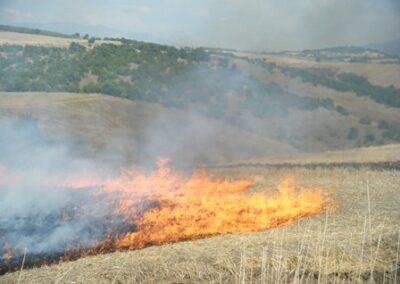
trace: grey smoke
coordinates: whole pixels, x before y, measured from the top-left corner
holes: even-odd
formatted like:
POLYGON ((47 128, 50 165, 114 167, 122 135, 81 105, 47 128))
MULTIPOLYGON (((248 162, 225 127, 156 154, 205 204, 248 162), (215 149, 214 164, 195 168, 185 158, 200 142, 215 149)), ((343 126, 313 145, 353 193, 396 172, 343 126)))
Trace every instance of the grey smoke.
MULTIPOLYGON (((109 210, 93 202, 89 199, 84 201, 85 211, 80 211, 82 217, 65 221, 61 217, 62 212, 73 210, 73 205, 83 203, 81 198, 88 196, 72 191, 66 191, 56 185, 51 185, 49 180, 52 176, 65 177, 69 174, 91 169, 93 165, 87 160, 72 157, 66 144, 51 139, 38 128, 36 121, 29 118, 1 118, 0 123, 0 163, 5 169, 3 175, 0 174, 0 251, 6 243, 14 249, 17 256, 27 248, 29 254, 63 252, 69 245, 78 244, 82 246, 90 245, 94 238, 102 237, 104 228, 94 227, 92 222, 110 214, 109 210)), ((3 256, 0 252, 0 263, 3 256)))

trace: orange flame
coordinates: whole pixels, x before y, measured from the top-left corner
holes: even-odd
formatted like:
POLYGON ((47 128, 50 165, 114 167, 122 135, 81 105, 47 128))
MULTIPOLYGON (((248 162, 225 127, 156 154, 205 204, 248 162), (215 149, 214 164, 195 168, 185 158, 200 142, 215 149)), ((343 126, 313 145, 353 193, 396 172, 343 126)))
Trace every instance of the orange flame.
POLYGON ((139 219, 134 221, 138 231, 129 233, 118 239, 116 245, 120 248, 141 248, 150 244, 160 244, 198 238, 220 234, 238 232, 248 232, 259 231, 287 224, 300 217, 316 213, 322 210, 324 206, 324 199, 318 190, 311 190, 295 193, 292 177, 288 178, 280 184, 278 193, 272 197, 261 193, 249 194, 242 194, 252 184, 246 180, 232 181, 234 182, 212 180, 205 176, 195 176, 186 181, 182 181, 176 189, 162 199, 162 205, 147 212, 139 219))
MULTIPOLYGON (((263 193, 252 193, 246 192, 252 185, 252 181, 245 179, 236 180, 218 179, 213 179, 204 171, 197 171, 189 177, 180 175, 169 167, 169 159, 162 158, 157 161, 158 169, 149 175, 137 170, 123 170, 120 176, 116 178, 102 178, 95 175, 88 175, 76 178, 69 178, 61 182, 55 178, 49 178, 48 183, 71 189, 91 188, 91 194, 106 197, 99 199, 112 205, 113 213, 123 217, 123 221, 127 224, 133 225, 134 231, 118 235, 112 232, 113 228, 106 232, 105 240, 95 242, 91 248, 81 250, 77 247, 75 251, 79 251, 79 256, 101 252, 122 249, 136 249, 151 245, 156 245, 184 240, 191 240, 221 234, 239 232, 252 232, 259 231, 288 224, 301 217, 317 213, 333 204, 323 193, 322 189, 314 188, 295 188, 294 177, 287 177, 279 184, 277 193, 270 195, 263 193)), ((72 217, 64 213, 61 218, 67 220, 72 217)), ((69 254, 75 254, 67 251, 64 258, 69 259, 69 254)), ((5 171, 0 168, 0 176, 5 171)))
POLYGON ((168 167, 169 159, 158 159, 158 170, 148 175, 135 171, 124 170, 120 178, 101 181, 95 178, 84 180, 78 180, 75 185, 71 180, 68 185, 75 187, 86 185, 88 180, 94 180, 93 186, 101 184, 100 192, 118 192, 121 196, 115 213, 127 216, 127 220, 136 226, 136 230, 118 237, 114 244, 117 249, 127 248, 131 249, 142 248, 149 245, 196 239, 203 237, 226 233, 259 231, 287 224, 298 218, 320 212, 327 205, 326 201, 320 189, 304 189, 296 190, 293 177, 288 177, 280 183, 277 193, 271 196, 264 193, 257 193, 249 194, 245 192, 253 183, 249 180, 237 180, 233 181, 212 179, 203 171, 197 171, 189 178, 182 177, 168 167), (138 198, 157 202, 155 208, 149 209, 140 217, 129 219, 136 211, 138 198))

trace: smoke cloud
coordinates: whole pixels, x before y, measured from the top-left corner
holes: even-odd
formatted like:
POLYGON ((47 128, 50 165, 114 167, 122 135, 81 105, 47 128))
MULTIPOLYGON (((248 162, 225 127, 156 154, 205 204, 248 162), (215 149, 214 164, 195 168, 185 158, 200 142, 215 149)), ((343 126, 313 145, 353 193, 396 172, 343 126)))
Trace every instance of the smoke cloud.
MULTIPOLYGON (((105 207, 101 208, 86 195, 79 192, 65 191, 60 184, 52 184, 52 178, 57 177, 61 181, 72 173, 86 171, 93 169, 93 165, 89 161, 70 156, 67 146, 51 139, 39 130, 35 121, 29 118, 2 118, 0 122, 0 176, 0 250, 7 246, 11 246, 17 256, 27 248, 30 254, 63 252, 69 245, 78 244, 83 246, 88 245, 96 238, 104 234, 104 228, 97 227, 93 224, 94 220, 106 217, 110 213, 105 207), (67 220, 63 220, 61 214, 66 211, 71 212, 81 204, 85 204, 84 211, 74 212, 74 214, 81 214, 82 218, 67 220)), ((0 264, 4 255, 0 254, 0 264)))

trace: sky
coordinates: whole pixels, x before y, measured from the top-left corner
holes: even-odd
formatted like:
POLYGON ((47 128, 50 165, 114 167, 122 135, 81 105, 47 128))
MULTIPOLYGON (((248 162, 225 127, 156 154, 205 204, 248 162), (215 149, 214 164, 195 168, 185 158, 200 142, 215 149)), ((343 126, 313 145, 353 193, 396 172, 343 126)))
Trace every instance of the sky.
POLYGON ((138 34, 147 35, 151 40, 189 46, 209 46, 261 51, 297 50, 347 45, 363 45, 400 39, 400 0, 246 0, 112 0, 0 0, 0 24, 37 26, 69 33, 75 30, 83 34, 88 27, 98 27, 96 36, 128 36, 133 37, 138 34))

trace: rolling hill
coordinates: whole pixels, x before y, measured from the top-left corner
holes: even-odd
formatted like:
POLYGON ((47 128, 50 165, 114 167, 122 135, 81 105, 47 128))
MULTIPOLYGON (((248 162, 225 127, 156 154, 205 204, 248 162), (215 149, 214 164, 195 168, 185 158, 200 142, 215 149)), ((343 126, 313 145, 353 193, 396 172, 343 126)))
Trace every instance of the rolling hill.
POLYGON ((109 163, 116 162, 124 164, 141 163, 147 162, 151 165, 158 156, 169 156, 179 165, 207 164, 216 164, 237 162, 247 157, 256 157, 262 155, 272 156, 296 152, 292 147, 264 137, 258 136, 253 133, 236 128, 214 119, 202 117, 188 112, 165 108, 157 104, 145 102, 138 102, 97 94, 49 93, 0 93, 0 118, 23 117, 36 121, 39 128, 49 135, 52 139, 67 145, 71 150, 71 155, 82 156, 87 158, 104 160, 109 163))

